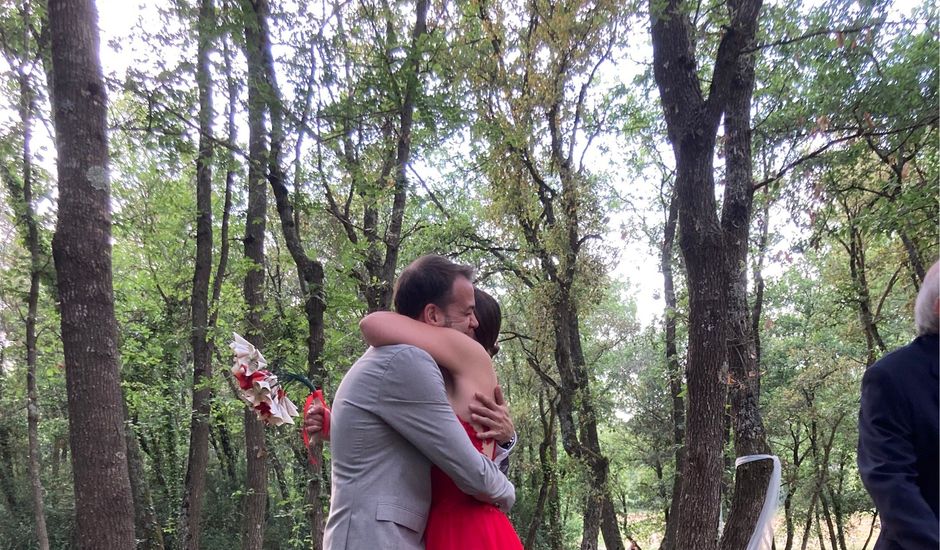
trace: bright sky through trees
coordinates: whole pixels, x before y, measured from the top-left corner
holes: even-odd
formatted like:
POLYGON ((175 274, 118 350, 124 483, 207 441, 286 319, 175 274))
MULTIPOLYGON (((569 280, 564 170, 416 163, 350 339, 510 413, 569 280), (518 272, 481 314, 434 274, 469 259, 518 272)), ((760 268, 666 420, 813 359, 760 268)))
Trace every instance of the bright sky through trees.
MULTIPOLYGON (((201 537, 203 550, 234 548, 247 530, 262 548, 303 549, 321 537, 330 484, 313 470, 294 430, 273 428, 263 439, 243 422, 245 408, 230 389, 230 334, 261 326, 269 367, 310 374, 329 399, 364 347, 357 325, 366 311, 387 308, 395 272, 427 250, 445 251, 479 268, 480 280, 503 304, 502 348, 494 363, 519 435, 510 475, 518 495, 511 519, 528 550, 619 548, 630 536, 644 548, 716 550, 718 478, 724 481, 727 525, 745 525, 765 486, 753 464, 730 477, 732 457, 769 452, 781 457, 785 502, 778 514, 777 548, 859 550, 879 523, 855 465, 859 384, 866 365, 911 338, 910 304, 938 250, 938 49, 935 10, 930 1, 786 0, 756 0, 670 1, 560 0, 430 2, 426 27, 422 1, 345 0, 100 0, 101 57, 109 96, 113 297, 128 436, 126 454, 139 511, 138 538, 154 550, 201 537), (264 238, 247 232, 249 187, 253 197, 269 196, 264 238), (670 48, 694 28, 695 70, 670 48), (677 476, 687 449, 712 467, 677 476), (246 309, 246 287, 264 278, 264 303, 246 309), (650 17, 649 5, 679 9, 673 18, 650 17), (690 81, 715 94, 704 110, 690 81), (271 475, 247 479, 264 461, 271 475), (263 269, 248 268, 260 250, 263 243, 263 269), (685 148, 675 152, 667 136, 678 136, 685 148), (699 520, 681 523, 683 505, 699 520)), ((70 426, 65 350, 51 249, 59 190, 40 20, 45 0, 0 1, 0 497, 0 539, 42 548, 38 514, 47 516, 49 548, 69 547, 76 518, 70 426)), ((302 403, 305 389, 286 386, 292 401, 302 403)), ((723 534, 720 549, 740 548, 723 534)))
MULTIPOLYGON (((638 319, 646 325, 661 314, 663 308, 661 276, 657 259, 658 252, 649 246, 648 239, 634 233, 629 240, 622 240, 621 225, 631 217, 650 217, 652 212, 629 209, 613 216, 607 239, 613 244, 618 261, 613 273, 627 284, 628 295, 636 301, 638 319)), ((146 28, 159 22, 157 11, 158 2, 138 3, 121 0, 97 0, 102 36, 102 63, 106 73, 114 73, 120 79, 131 61, 127 51, 116 51, 111 41, 116 41, 123 50, 132 45, 135 26, 142 25, 146 28)), ((616 158, 599 150, 596 143, 587 153, 594 170, 609 173, 612 179, 620 181, 616 186, 636 204, 647 204, 659 191, 659 183, 655 178, 639 177, 626 180, 624 168, 616 158)), ((649 48, 648 22, 639 21, 628 32, 636 37, 637 45, 622 53, 615 70, 607 66, 599 78, 608 80, 617 79, 628 85, 640 73, 652 54, 649 48)), ((785 212, 775 206, 772 210, 773 222, 779 230, 788 231, 793 239, 797 236, 785 212)), ((899 17, 909 16, 918 4, 913 0, 896 0, 894 10, 899 17)), ((779 274, 784 267, 770 264, 768 273, 779 274)), ((161 54, 168 61, 179 53, 165 50, 161 54)), ((788 243, 782 243, 782 248, 772 252, 785 251, 788 243)), ((652 218, 646 221, 651 224, 662 222, 652 218)), ((612 142, 605 144, 610 148, 616 146, 612 142)), ((421 159, 415 159, 415 163, 421 163, 421 159)))

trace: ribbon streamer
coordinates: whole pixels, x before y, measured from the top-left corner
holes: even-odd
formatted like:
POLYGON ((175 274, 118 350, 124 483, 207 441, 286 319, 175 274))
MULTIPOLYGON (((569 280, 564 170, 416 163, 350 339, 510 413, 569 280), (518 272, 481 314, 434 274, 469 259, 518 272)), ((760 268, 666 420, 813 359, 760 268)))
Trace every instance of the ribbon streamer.
POLYGON ((781 465, 778 457, 773 455, 760 454, 758 455, 749 455, 738 457, 735 461, 735 469, 743 464, 760 460, 773 460, 773 468, 768 485, 763 505, 753 533, 745 550, 771 550, 773 543, 773 521, 778 503, 781 480, 781 465))
MULTIPOLYGON (((315 402, 319 403, 323 410, 323 423, 321 431, 321 440, 329 439, 330 429, 330 411, 325 402, 323 395, 322 389, 318 388, 307 396, 303 409, 303 417, 305 419, 309 409, 315 402)), ((317 457, 310 444, 310 438, 306 430, 302 428, 301 432, 305 448, 308 450, 308 460, 314 467, 318 466, 319 462, 317 457)))

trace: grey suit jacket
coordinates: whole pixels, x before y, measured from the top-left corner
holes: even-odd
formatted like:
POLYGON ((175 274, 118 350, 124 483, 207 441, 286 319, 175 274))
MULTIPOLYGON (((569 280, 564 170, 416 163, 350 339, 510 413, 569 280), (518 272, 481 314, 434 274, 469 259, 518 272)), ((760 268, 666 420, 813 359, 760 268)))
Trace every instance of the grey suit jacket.
POLYGON ((475 449, 448 402, 440 369, 426 352, 412 346, 396 345, 369 349, 349 370, 337 390, 331 417, 332 485, 331 507, 324 534, 324 550, 424 550, 422 539, 431 498, 430 467, 432 463, 446 472, 465 493, 508 510, 515 501, 514 487, 492 462, 475 449))

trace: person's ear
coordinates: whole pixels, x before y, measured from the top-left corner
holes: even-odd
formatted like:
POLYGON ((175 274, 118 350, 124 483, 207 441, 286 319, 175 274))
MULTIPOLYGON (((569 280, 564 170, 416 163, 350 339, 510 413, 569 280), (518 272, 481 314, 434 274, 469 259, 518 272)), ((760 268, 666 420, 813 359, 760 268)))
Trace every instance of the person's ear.
POLYGON ((443 326, 445 323, 444 311, 435 304, 431 303, 426 305, 422 313, 423 318, 425 323, 435 326, 443 326))

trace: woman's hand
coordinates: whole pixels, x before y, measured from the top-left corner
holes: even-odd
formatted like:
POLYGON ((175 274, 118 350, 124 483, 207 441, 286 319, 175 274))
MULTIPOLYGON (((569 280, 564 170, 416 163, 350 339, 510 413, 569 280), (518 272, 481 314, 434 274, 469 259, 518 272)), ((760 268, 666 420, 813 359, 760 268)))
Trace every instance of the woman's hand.
POLYGON ((481 439, 492 439, 502 445, 512 440, 516 433, 509 412, 508 406, 505 402, 500 386, 496 386, 493 398, 478 392, 474 394, 475 400, 469 404, 471 415, 471 421, 483 427, 486 431, 476 434, 481 439))

